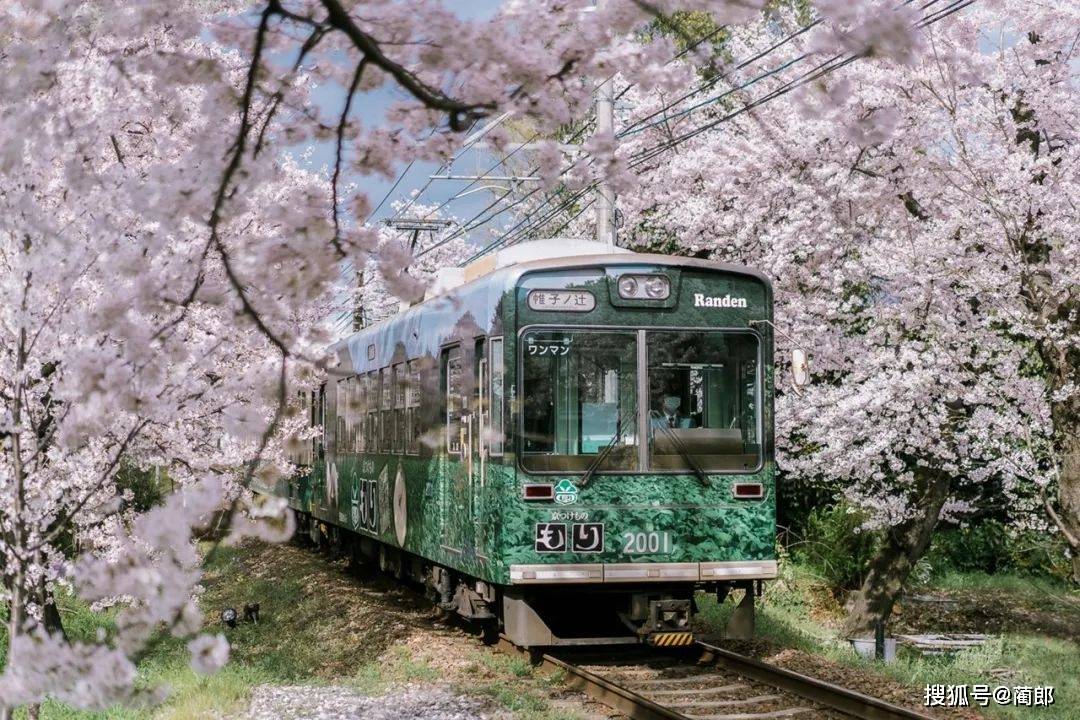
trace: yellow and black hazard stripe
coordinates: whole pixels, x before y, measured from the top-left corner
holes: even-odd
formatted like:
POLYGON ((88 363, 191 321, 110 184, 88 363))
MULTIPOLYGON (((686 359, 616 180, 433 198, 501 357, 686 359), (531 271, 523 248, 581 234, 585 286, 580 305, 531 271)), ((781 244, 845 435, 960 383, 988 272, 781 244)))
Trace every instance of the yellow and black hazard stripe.
POLYGON ((693 644, 694 640, 692 632, 659 632, 648 635, 648 643, 654 646, 663 647, 672 647, 687 646, 693 644))

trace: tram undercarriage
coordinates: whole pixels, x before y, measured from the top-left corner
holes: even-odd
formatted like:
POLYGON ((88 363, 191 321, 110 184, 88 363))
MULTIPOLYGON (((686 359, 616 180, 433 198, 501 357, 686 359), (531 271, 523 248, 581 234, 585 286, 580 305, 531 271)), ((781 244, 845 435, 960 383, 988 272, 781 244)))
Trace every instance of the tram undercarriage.
POLYGON ((760 593, 760 581, 748 580, 726 582, 605 585, 584 584, 499 586, 468 576, 370 538, 314 520, 306 514, 297 513, 297 534, 307 536, 316 547, 326 545, 349 560, 354 567, 366 567, 419 586, 439 609, 479 624, 490 639, 503 635, 519 647, 578 646, 647 644, 665 646, 690 645, 694 639, 689 620, 697 612, 696 591, 713 592, 721 603, 734 591, 741 591, 741 597, 726 627, 725 637, 750 640, 754 632, 755 597, 760 593))

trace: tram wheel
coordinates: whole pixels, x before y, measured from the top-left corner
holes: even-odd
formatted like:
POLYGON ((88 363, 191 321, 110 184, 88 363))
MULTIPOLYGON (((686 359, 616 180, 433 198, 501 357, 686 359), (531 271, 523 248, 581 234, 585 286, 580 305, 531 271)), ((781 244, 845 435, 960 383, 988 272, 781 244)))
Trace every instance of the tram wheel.
POLYGON ((480 629, 479 636, 482 643, 487 646, 493 646, 497 644, 500 637, 498 620, 490 620, 488 621, 482 621, 480 629))

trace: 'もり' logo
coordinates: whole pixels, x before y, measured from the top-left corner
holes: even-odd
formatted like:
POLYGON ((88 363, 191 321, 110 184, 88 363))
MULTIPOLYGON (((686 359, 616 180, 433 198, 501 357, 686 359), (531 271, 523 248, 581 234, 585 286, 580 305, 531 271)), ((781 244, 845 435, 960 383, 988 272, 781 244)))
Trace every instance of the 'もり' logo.
POLYGON ((561 523, 538 523, 535 527, 536 532, 534 547, 536 552, 544 553, 553 552, 565 552, 567 548, 567 538, 566 525, 561 523))
POLYGON ((571 550, 575 552, 588 553, 598 553, 603 551, 604 539, 604 523, 574 523, 571 527, 572 531, 571 538, 571 550))
POLYGON ((577 501, 578 493, 578 488, 568 479, 562 479, 554 488, 554 499, 556 504, 565 505, 572 504, 577 501))

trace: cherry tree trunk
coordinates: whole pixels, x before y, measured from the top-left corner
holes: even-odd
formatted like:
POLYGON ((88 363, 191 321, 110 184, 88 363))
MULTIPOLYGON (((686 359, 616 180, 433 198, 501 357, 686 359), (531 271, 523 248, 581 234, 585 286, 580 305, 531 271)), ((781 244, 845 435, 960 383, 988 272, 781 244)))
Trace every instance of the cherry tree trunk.
POLYGON ((1080 400, 1074 397, 1068 401, 1055 404, 1052 413, 1054 428, 1058 441, 1060 456, 1060 472, 1058 490, 1058 501, 1060 508, 1060 516, 1059 525, 1071 547, 1072 573, 1074 582, 1080 583, 1080 524, 1080 400))
POLYGON ((844 628, 847 636, 859 636, 871 633, 877 620, 887 621, 895 603, 899 597, 912 570, 928 548, 942 508, 949 494, 950 478, 945 472, 926 471, 919 480, 919 491, 915 516, 901 524, 889 528, 879 551, 871 561, 861 587, 850 595, 846 604, 848 615, 844 628))
MULTIPOLYGON (((1045 379, 1048 393, 1052 397, 1064 395, 1063 399, 1051 400, 1050 406, 1054 451, 1058 466, 1057 511, 1048 498, 1044 498, 1046 510, 1071 548, 1072 575, 1074 582, 1080 583, 1080 397, 1076 393, 1075 386, 1080 377, 1080 352, 1044 341, 1037 343, 1036 348, 1045 368, 1045 379)), ((1047 308, 1039 307, 1038 321, 1048 325, 1047 318, 1058 321, 1073 318, 1069 328, 1073 334, 1080 333, 1080 325, 1075 319, 1080 312, 1080 303, 1073 301, 1047 308)), ((1031 290, 1027 293, 1031 297, 1049 297, 1049 291, 1037 283, 1041 276, 1035 275, 1029 286, 1031 290)))

